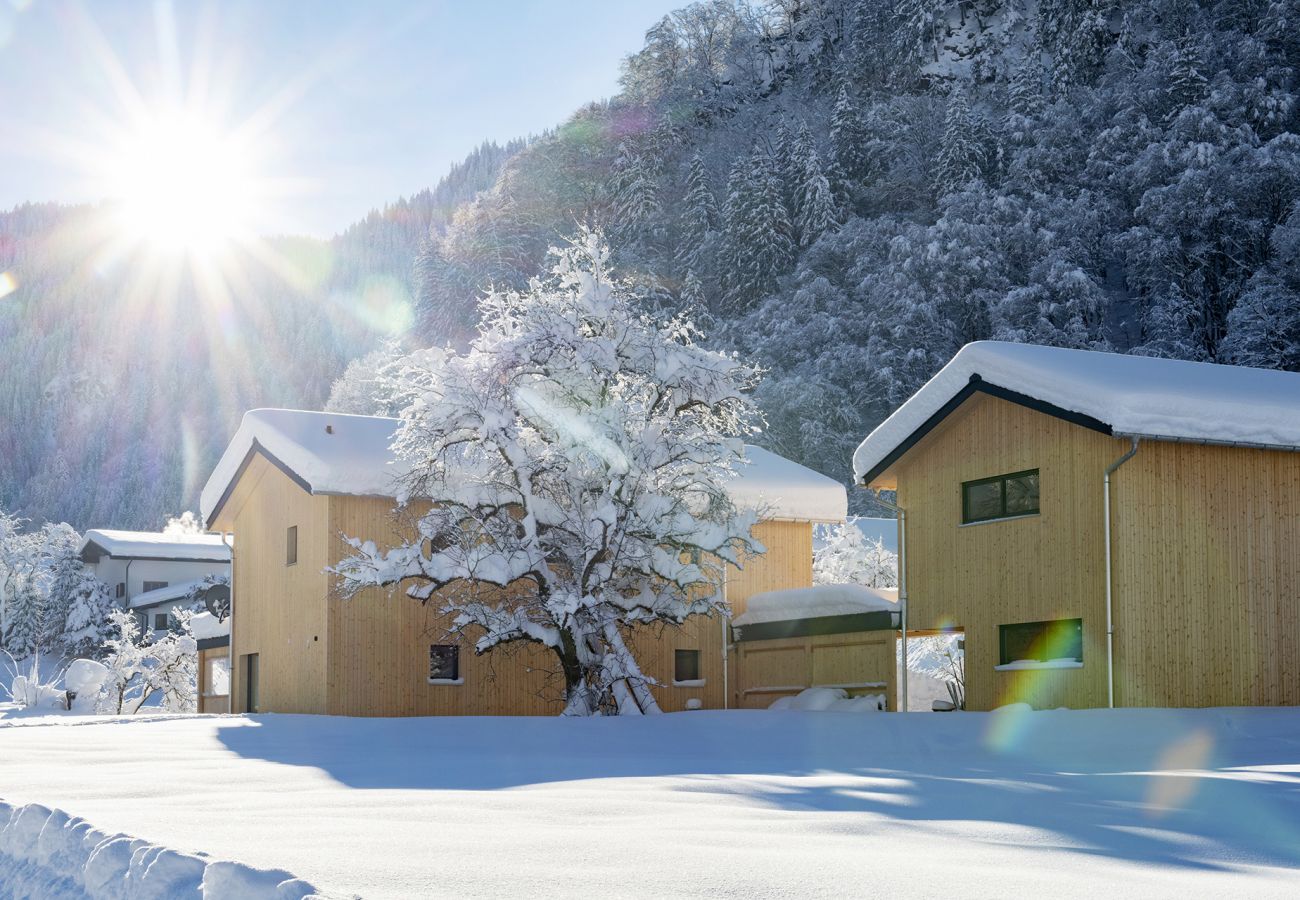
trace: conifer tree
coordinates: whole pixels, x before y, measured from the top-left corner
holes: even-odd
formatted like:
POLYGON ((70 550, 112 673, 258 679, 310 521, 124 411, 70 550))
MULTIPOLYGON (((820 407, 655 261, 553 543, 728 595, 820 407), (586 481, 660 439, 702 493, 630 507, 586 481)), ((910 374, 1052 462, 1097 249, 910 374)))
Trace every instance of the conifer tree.
POLYGON ((810 246, 823 234, 837 225, 839 216, 835 199, 828 177, 823 168, 810 134, 805 123, 800 130, 795 144, 801 160, 800 177, 796 194, 796 212, 799 238, 802 246, 810 246))
POLYGON ((980 177, 978 144, 975 138, 975 128, 965 90, 958 86, 949 96, 943 137, 936 175, 936 185, 940 196, 956 191, 980 177))
POLYGON ((680 267, 697 273, 708 271, 711 255, 715 252, 719 225, 719 214, 715 197, 709 185, 707 173, 701 156, 696 152, 688 165, 685 195, 683 201, 683 211, 675 260, 680 267))
POLYGON ((856 183, 864 177, 867 166, 867 150, 868 134, 862 118, 850 98, 846 86, 841 84, 832 113, 829 132, 832 163, 849 183, 856 183))
POLYGON ((724 303, 731 311, 741 311, 774 287, 776 277, 788 271, 794 261, 796 249, 789 213, 783 201, 781 186, 772 157, 761 142, 756 142, 750 157, 739 159, 732 169, 724 218, 727 245, 723 270, 724 303))

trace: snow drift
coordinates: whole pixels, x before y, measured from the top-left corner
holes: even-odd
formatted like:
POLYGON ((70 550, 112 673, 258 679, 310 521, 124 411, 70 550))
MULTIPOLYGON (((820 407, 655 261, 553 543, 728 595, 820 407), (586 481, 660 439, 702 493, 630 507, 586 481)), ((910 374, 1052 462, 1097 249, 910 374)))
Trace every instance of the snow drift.
POLYGON ((72 900, 164 900, 191 898, 206 900, 297 900, 318 895, 312 885, 284 871, 257 869, 237 862, 215 861, 154 845, 141 839, 98 831, 85 820, 37 804, 15 807, 0 801, 0 898, 68 898, 72 900))

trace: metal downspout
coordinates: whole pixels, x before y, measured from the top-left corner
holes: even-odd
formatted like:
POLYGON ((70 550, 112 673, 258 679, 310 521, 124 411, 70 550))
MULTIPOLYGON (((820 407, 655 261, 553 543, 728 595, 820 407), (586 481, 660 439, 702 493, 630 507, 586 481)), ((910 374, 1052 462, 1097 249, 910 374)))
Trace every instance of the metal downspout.
POLYGON ((221 541, 230 551, 229 600, 229 608, 227 616, 230 623, 229 629, 228 652, 228 694, 227 713, 234 714, 235 696, 234 636, 235 574, 235 551, 232 545, 227 542, 226 532, 221 531, 221 541))
POLYGON ((1111 475, 1121 466, 1135 455, 1138 449, 1139 438, 1134 436, 1129 450, 1107 467, 1105 471, 1103 491, 1104 507, 1104 538, 1106 591, 1105 595, 1106 609, 1106 640, 1108 708, 1114 708, 1114 685, 1113 640, 1114 629, 1113 614, 1112 556, 1111 537, 1111 475))

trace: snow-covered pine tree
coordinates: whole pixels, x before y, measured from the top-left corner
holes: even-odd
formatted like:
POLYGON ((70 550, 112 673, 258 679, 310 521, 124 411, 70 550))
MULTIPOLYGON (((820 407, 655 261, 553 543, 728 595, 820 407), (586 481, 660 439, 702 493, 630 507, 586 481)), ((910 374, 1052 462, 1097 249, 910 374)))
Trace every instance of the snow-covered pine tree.
POLYGON ((110 612, 116 607, 110 590, 107 585, 91 573, 83 569, 69 586, 67 609, 59 641, 59 647, 66 658, 87 658, 96 659, 101 656, 110 634, 110 612))
POLYGON ((8 604, 8 614, 3 635, 4 649, 16 659, 23 660, 48 648, 42 645, 51 628, 53 617, 50 613, 48 595, 40 589, 36 579, 27 577, 17 583, 8 604))
POLYGON ((783 189, 772 156, 761 141, 756 143, 749 157, 736 160, 729 179, 729 193, 724 210, 725 251, 723 255, 723 300, 727 310, 734 313, 743 312, 754 302, 775 287, 776 277, 788 271, 795 259, 796 249, 789 213, 782 199, 783 189))
POLYGON ((1018 66, 1008 87, 1006 124, 1004 130, 1009 141, 1014 145, 1023 145, 1031 139, 1036 120, 1043 112, 1042 73, 1037 51, 1035 47, 1018 66))
POLYGON ((857 584, 879 589, 890 589, 898 586, 898 556, 885 548, 881 539, 869 540, 857 526, 855 516, 844 523, 824 528, 822 533, 823 543, 814 551, 813 576, 815 584, 857 584))
POLYGON ((841 83, 832 112, 829 128, 829 144, 832 163, 849 183, 856 184, 864 177, 867 169, 867 146, 869 136, 865 125, 849 95, 847 87, 841 83))
POLYGON ((839 220, 839 214, 829 179, 823 167, 806 123, 801 125, 795 141, 795 151, 798 156, 800 174, 796 192, 797 228, 801 246, 809 246, 826 232, 835 228, 839 220))
POLYGON ((959 190, 980 177, 980 164, 981 152, 975 133, 975 128, 965 88, 958 86, 951 91, 948 100, 944 130, 935 178, 937 191, 940 196, 959 190))
POLYGON ((549 649, 563 674, 567 715, 656 710, 646 679, 625 642, 625 629, 717 613, 724 605, 719 589, 725 568, 759 547, 750 535, 755 515, 737 510, 726 491, 755 411, 746 394, 757 376, 734 358, 699 347, 693 325, 684 316, 661 322, 637 310, 626 284, 610 275, 607 248, 595 233, 585 233, 558 254, 552 276, 522 292, 492 292, 481 302, 480 334, 465 354, 431 348, 408 356, 398 368, 405 406, 393 450, 414 466, 398 501, 431 503, 411 541, 386 552, 361 536, 349 540, 356 553, 336 566, 342 595, 352 597, 367 587, 407 584, 406 593, 417 602, 439 604, 453 635, 482 653, 526 642, 549 649))
POLYGON ((635 152, 624 143, 614 164, 613 181, 615 196, 615 211, 620 236, 626 241, 647 241, 655 244, 659 236, 658 220, 662 212, 655 167, 645 154, 635 152))
POLYGON ((701 157, 697 152, 692 157, 688 166, 685 193, 682 204, 683 210, 678 231, 679 241, 674 259, 681 268, 699 274, 711 271, 713 264, 713 255, 716 251, 719 225, 719 215, 716 199, 709 185, 708 175, 701 157))
POLYGON ((1228 330, 1221 351, 1224 360, 1235 364, 1300 372, 1300 205, 1296 205, 1286 220, 1275 228, 1271 240, 1274 255, 1268 264, 1250 279, 1242 296, 1228 315, 1228 330))

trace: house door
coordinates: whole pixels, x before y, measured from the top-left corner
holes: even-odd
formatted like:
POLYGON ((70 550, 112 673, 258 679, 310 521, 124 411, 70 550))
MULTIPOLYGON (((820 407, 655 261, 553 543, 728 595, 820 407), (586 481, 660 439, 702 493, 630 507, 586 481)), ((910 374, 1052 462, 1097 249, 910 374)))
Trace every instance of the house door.
POLYGON ((245 705, 245 712, 259 712, 259 655, 255 653, 242 656, 245 662, 244 668, 246 700, 245 705))

